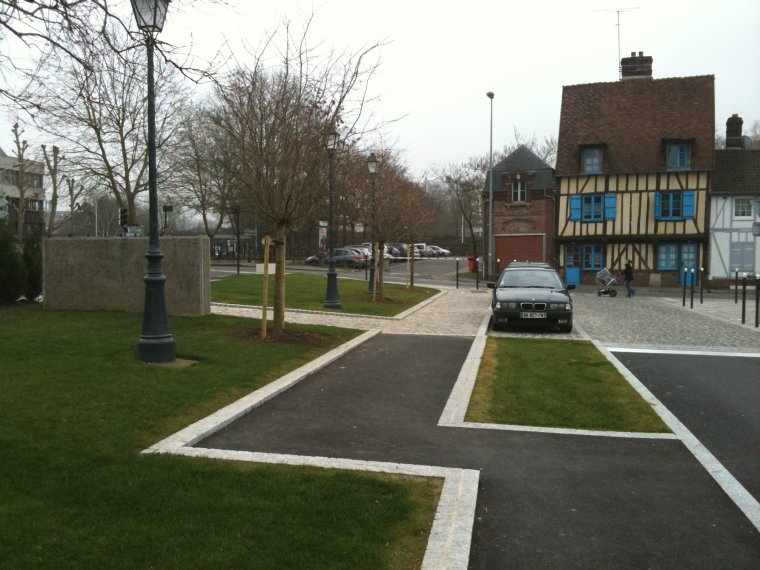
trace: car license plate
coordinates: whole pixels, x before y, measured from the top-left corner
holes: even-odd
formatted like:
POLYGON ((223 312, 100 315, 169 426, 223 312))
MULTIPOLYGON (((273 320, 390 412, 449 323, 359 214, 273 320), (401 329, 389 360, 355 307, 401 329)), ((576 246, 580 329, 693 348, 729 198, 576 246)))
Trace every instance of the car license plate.
POLYGON ((545 319, 546 317, 546 313, 544 312, 521 312, 519 316, 523 319, 545 319))

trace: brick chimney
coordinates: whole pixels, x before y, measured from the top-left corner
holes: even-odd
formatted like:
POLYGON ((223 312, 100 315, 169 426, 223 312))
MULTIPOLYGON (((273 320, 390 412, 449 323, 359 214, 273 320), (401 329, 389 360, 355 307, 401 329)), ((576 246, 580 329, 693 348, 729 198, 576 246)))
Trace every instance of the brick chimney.
POLYGON ((652 64, 653 58, 650 56, 644 56, 643 52, 638 52, 638 56, 635 52, 631 52, 631 57, 626 57, 621 59, 621 64, 622 80, 647 78, 652 79, 652 64))
POLYGON ((726 122, 726 149, 744 149, 744 144, 742 133, 743 119, 737 114, 733 114, 726 122))

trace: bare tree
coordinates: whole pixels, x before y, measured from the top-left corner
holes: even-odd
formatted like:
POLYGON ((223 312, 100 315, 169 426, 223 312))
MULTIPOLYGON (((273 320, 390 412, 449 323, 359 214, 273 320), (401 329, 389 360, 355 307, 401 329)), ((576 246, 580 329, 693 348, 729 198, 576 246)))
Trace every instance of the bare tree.
POLYGON ((179 131, 181 144, 173 158, 174 171, 177 181, 177 187, 174 194, 178 203, 201 216, 205 234, 211 237, 217 234, 230 210, 231 203, 236 200, 237 180, 231 139, 213 122, 210 110, 200 105, 184 121, 179 131))
MULTIPOLYGON (((23 236, 25 224, 31 222, 27 215, 31 201, 43 200, 42 178, 38 163, 28 158, 29 146, 27 140, 22 138, 24 130, 15 122, 11 130, 14 138, 16 163, 14 168, 9 170, 15 187, 17 196, 13 197, 9 202, 9 206, 15 210, 16 216, 16 232, 18 236, 23 236)), ((34 207, 35 211, 42 215, 42 209, 34 207)))
POLYGON ((442 168, 438 175, 447 185, 450 193, 454 198, 467 228, 472 250, 473 259, 478 259, 478 243, 480 238, 476 234, 477 222, 482 218, 482 203, 481 196, 485 178, 480 168, 480 159, 474 158, 469 161, 461 164, 452 164, 442 168))
MULTIPOLYGON (((115 26, 88 37, 87 43, 68 49, 79 54, 89 62, 85 68, 77 60, 59 59, 54 55, 41 62, 31 93, 41 111, 32 117, 38 127, 64 142, 70 172, 89 186, 106 188, 121 208, 127 208, 130 224, 136 221, 136 197, 147 189, 147 124, 144 57, 140 50, 126 50, 131 41, 122 30, 115 26)), ((174 135, 182 117, 187 95, 176 83, 176 74, 171 66, 157 65, 156 85, 157 147, 159 154, 159 178, 165 190, 172 182, 172 170, 166 156, 172 153, 171 145, 178 140, 174 135)))
POLYGON ((365 102, 364 94, 367 80, 374 74, 375 66, 367 64, 367 57, 379 46, 373 45, 352 55, 329 55, 321 57, 307 46, 308 24, 302 36, 293 35, 287 23, 283 28, 283 44, 279 49, 277 66, 271 66, 265 62, 266 46, 258 55, 252 68, 237 70, 217 91, 221 111, 215 118, 232 142, 236 153, 235 163, 240 177, 240 202, 272 223, 275 232, 276 260, 273 334, 281 334, 284 328, 285 290, 285 245, 288 232, 296 230, 309 220, 325 201, 327 183, 327 168, 326 135, 332 126, 339 129, 344 138, 354 136, 365 102))
MULTIPOLYGON (((84 69, 93 69, 87 53, 77 48, 94 36, 103 33, 107 42, 111 29, 120 28, 125 34, 134 29, 129 3, 124 0, 0 0, 0 42, 7 41, 13 38, 26 48, 26 52, 17 50, 18 56, 11 56, 9 50, 0 50, 0 70, 5 74, 15 72, 26 78, 36 73, 35 67, 27 67, 29 61, 44 60, 50 55, 61 61, 69 61, 84 69)), ((186 56, 176 62, 173 57, 174 47, 162 42, 157 47, 158 52, 169 62, 189 76, 196 78, 208 76, 218 64, 209 64, 205 69, 188 67, 186 56)), ((27 92, 3 86, 0 90, 0 99, 32 108, 27 110, 38 110, 39 101, 29 97, 27 92)), ((195 4, 227 5, 227 0, 185 0, 172 4, 173 9, 188 9, 195 4)), ((141 43, 140 35, 134 35, 135 43, 141 43)), ((121 46, 114 46, 115 53, 121 51, 121 46)))

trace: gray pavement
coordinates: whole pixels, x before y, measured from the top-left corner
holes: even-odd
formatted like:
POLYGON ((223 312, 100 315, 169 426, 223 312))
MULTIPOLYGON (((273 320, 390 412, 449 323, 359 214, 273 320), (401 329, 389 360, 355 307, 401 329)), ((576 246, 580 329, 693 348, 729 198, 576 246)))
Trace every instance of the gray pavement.
MULTIPOLYGON (((477 472, 477 508, 453 510, 475 518, 473 526, 461 525, 473 537, 458 538, 469 557, 426 557, 426 568, 677 568, 760 568, 760 533, 729 492, 723 492, 686 439, 643 439, 525 431, 504 431, 454 424, 441 424, 437 419, 472 357, 472 337, 477 338, 489 309, 490 291, 445 289, 436 299, 397 319, 287 311, 288 322, 319 323, 379 332, 332 363, 310 373, 310 378, 258 407, 255 414, 240 413, 186 443, 211 452, 263 454, 267 456, 344 458, 351 467, 362 461, 388 465, 431 466, 477 472)), ((598 298, 591 289, 574 292, 576 330, 567 335, 527 331, 491 334, 591 339, 603 349, 672 350, 700 353, 760 354, 760 330, 737 321, 742 314, 732 299, 711 298, 691 309, 676 295, 651 292, 634 297, 598 298)), ((260 309, 214 305, 214 313, 258 317, 260 309)), ((447 549, 458 537, 453 531, 443 543, 447 549)))

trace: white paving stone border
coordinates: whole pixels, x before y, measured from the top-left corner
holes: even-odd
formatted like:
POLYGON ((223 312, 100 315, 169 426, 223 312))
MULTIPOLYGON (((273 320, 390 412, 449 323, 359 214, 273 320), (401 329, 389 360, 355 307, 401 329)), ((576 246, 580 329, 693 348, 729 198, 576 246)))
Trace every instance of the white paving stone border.
MULTIPOLYGON (((473 422, 466 422, 465 417, 475 384, 486 343, 491 315, 490 307, 483 319, 454 387, 439 419, 438 425, 444 427, 496 430, 501 431, 531 432, 536 433, 639 439, 678 439, 676 435, 672 433, 627 432, 558 428, 541 427, 473 422)), ((579 335, 586 340, 591 340, 587 333, 579 325, 574 324, 579 335)))
MULTIPOLYGON (((650 405, 665 423, 670 428, 729 497, 745 515, 756 528, 760 532, 760 504, 746 489, 718 460, 667 407, 663 405, 649 389, 615 357, 611 350, 592 340, 597 347, 650 405)), ((650 350, 640 350, 635 352, 650 353, 650 350)), ((709 353, 717 356, 726 355, 723 353, 709 353)), ((631 348, 625 352, 634 352, 631 348)), ((759 356, 753 353, 749 356, 759 356)))
POLYGON ((160 441, 142 452, 148 454, 169 454, 216 459, 363 471, 411 476, 443 478, 443 484, 422 564, 422 570, 466 570, 468 566, 480 475, 477 470, 320 457, 200 448, 192 446, 293 386, 354 348, 380 333, 372 329, 284 376, 160 441))
MULTIPOLYGON (((307 314, 327 316, 336 316, 349 318, 387 320, 393 321, 397 320, 401 320, 418 311, 446 294, 446 291, 440 290, 436 287, 427 287, 425 288, 438 290, 439 292, 431 297, 411 307, 403 312, 393 316, 382 316, 340 312, 336 311, 324 311, 286 308, 285 313, 307 314)), ((246 309, 252 311, 262 311, 262 306, 228 303, 212 302, 211 307, 227 308, 246 309)), ((269 306, 267 310, 268 312, 268 320, 273 319, 273 307, 269 306)))

